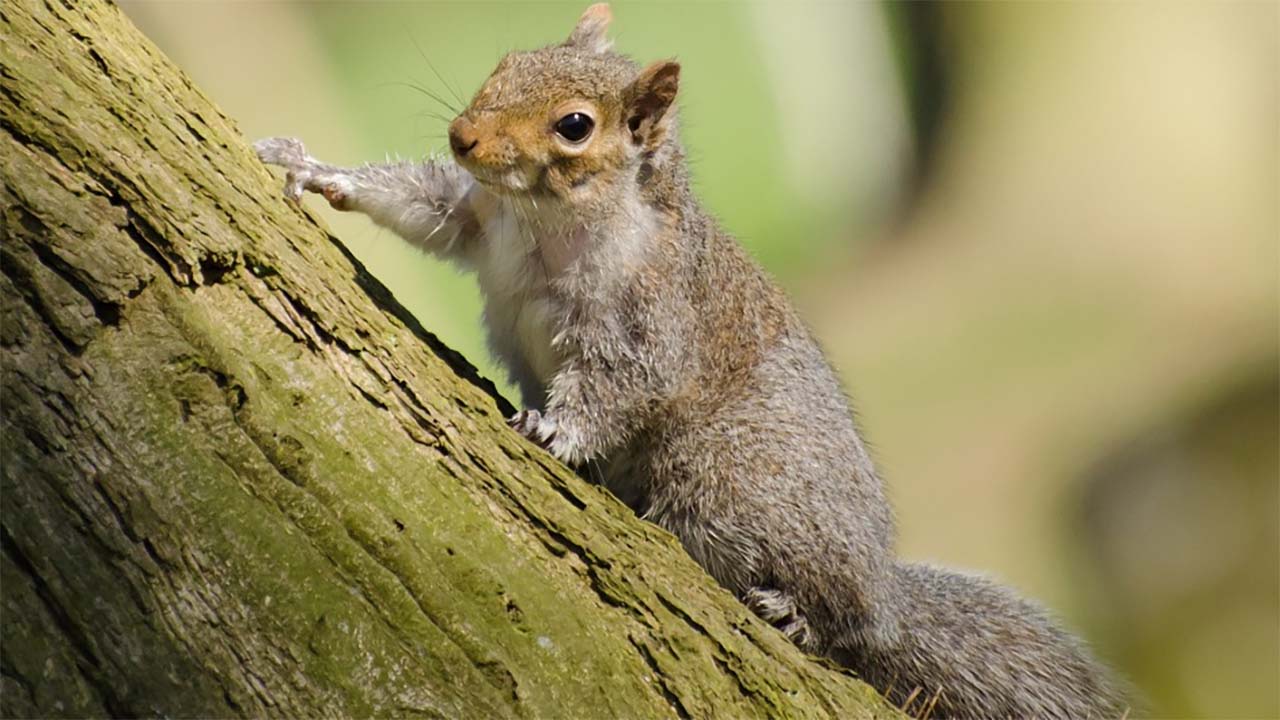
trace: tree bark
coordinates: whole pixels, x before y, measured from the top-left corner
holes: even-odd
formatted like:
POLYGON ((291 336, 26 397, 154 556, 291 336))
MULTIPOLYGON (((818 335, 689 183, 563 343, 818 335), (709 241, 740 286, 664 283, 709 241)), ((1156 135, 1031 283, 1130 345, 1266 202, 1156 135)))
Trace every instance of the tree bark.
POLYGON ((801 653, 716 586, 670 537, 505 428, 510 407, 473 368, 422 328, 312 216, 281 199, 280 187, 227 119, 112 6, 97 2, 19 0, 0 4, 0 276, 3 383, 0 710, 6 716, 190 716, 669 717, 893 717, 871 688, 801 653))

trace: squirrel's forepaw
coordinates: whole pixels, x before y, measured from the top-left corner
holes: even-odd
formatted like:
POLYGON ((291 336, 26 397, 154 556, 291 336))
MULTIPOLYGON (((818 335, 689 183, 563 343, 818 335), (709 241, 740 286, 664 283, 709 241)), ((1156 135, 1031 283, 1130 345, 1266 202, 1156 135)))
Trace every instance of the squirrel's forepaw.
POLYGON ((806 647, 810 639, 810 630, 806 619, 800 613, 791 596, 781 591, 770 588, 752 587, 744 593, 742 601, 753 613, 780 630, 793 642, 802 648, 806 647))
POLYGON ((554 420, 543 416, 539 410, 533 409, 527 409, 517 413, 508 419, 508 424, 519 433, 535 443, 548 449, 550 444, 557 434, 557 425, 554 420))
POLYGON ((273 137, 259 140, 252 145, 261 162, 281 167, 287 171, 284 192, 288 199, 299 201, 305 189, 322 194, 333 208, 340 210, 348 209, 348 201, 353 190, 352 183, 344 176, 331 171, 325 172, 317 161, 306 154, 305 145, 296 138, 273 137))
POLYGON ((535 409, 529 409, 518 412, 508 419, 508 424, 519 433, 548 451, 558 459, 567 464, 574 465, 580 463, 583 459, 579 450, 579 445, 573 438, 573 434, 550 417, 535 409))
POLYGON ((273 137, 258 140, 253 145, 254 150, 261 161, 268 164, 276 165, 290 169, 304 164, 307 157, 304 145, 300 140, 295 138, 273 137))

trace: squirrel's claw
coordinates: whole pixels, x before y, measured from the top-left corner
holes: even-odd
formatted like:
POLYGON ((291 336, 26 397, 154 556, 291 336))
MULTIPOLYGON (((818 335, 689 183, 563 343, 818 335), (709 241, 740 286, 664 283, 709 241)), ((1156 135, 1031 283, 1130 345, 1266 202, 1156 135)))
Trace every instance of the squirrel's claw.
POLYGON ((558 459, 571 466, 580 465, 588 459, 571 426, 567 427, 535 409, 528 409, 517 413, 508 419, 508 424, 519 433, 545 449, 558 459))
POLYGON ((784 592, 770 588, 752 587, 743 594, 742 601, 752 612, 781 631, 798 646, 805 648, 810 638, 810 633, 807 621, 796 606, 793 598, 784 592))
POLYGON ((552 442, 556 436, 557 426, 554 420, 543 416, 541 412, 535 409, 529 409, 518 412, 508 419, 508 424, 518 432, 530 440, 549 450, 552 442))

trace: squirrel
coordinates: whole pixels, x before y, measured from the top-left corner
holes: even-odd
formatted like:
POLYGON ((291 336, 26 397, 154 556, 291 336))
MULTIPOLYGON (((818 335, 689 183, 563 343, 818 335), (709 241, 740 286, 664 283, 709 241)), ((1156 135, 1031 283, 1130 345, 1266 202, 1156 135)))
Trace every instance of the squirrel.
POLYGON ((895 559, 892 512, 837 377, 811 334, 780 288, 700 206, 693 193, 676 124, 680 64, 666 59, 643 67, 611 49, 608 5, 588 8, 564 43, 507 54, 447 131, 453 158, 340 168, 315 160, 295 138, 267 138, 254 145, 261 160, 287 169, 285 196, 297 200, 304 190, 321 193, 337 210, 361 212, 423 250, 474 271, 485 298, 484 319, 491 347, 520 389, 525 408, 509 420, 513 427, 573 467, 591 463, 602 483, 640 515, 673 533, 696 561, 757 614, 806 650, 847 666, 905 710, 940 717, 1119 717, 1128 712, 1125 688, 1042 608, 982 578, 895 559))

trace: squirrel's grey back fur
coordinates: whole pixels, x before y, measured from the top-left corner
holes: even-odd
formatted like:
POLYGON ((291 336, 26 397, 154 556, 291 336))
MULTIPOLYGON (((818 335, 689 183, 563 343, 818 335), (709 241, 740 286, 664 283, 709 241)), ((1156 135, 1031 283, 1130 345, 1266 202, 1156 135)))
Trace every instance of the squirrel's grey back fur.
MULTIPOLYGON (((840 384, 810 333, 758 266, 702 212, 689 194, 681 209, 683 242, 671 244, 655 283, 634 285, 626 313, 633 327, 647 328, 653 346, 696 351, 681 362, 671 395, 654 399, 652 417, 604 467, 604 481, 644 517, 670 530, 713 576, 809 651, 828 656, 853 670, 900 705, 915 697, 908 710, 931 707, 931 717, 1119 717, 1129 709, 1122 691, 1076 638, 1060 629, 1041 608, 982 578, 897 560, 893 555, 893 521, 881 481, 857 432, 840 384), (688 324, 673 334, 670 318, 684 318, 688 324)), ((580 342, 606 355, 636 352, 635 335, 623 335, 621 317, 612 322, 598 320, 581 330, 580 342)), ((680 165, 672 165, 672 186, 682 183, 680 165)))
POLYGON ((987 580, 895 559, 893 519, 883 486, 854 425, 851 408, 819 346, 777 286, 701 208, 689 187, 684 152, 677 138, 673 105, 680 66, 666 61, 643 69, 607 48, 608 9, 593 5, 565 44, 507 56, 449 130, 457 164, 441 161, 338 168, 314 161, 296 140, 269 139, 257 145, 263 159, 289 169, 288 192, 320 191, 339 209, 361 211, 420 247, 476 271, 487 300, 485 318, 492 345, 522 390, 527 408, 512 423, 566 462, 582 465, 645 518, 669 530, 713 577, 808 651, 828 656, 856 672, 907 710, 937 717, 1118 717, 1128 711, 1124 694, 1105 668, 1039 608, 987 580), (581 143, 556 136, 557 116, 582 113, 594 120, 594 134, 581 143))

